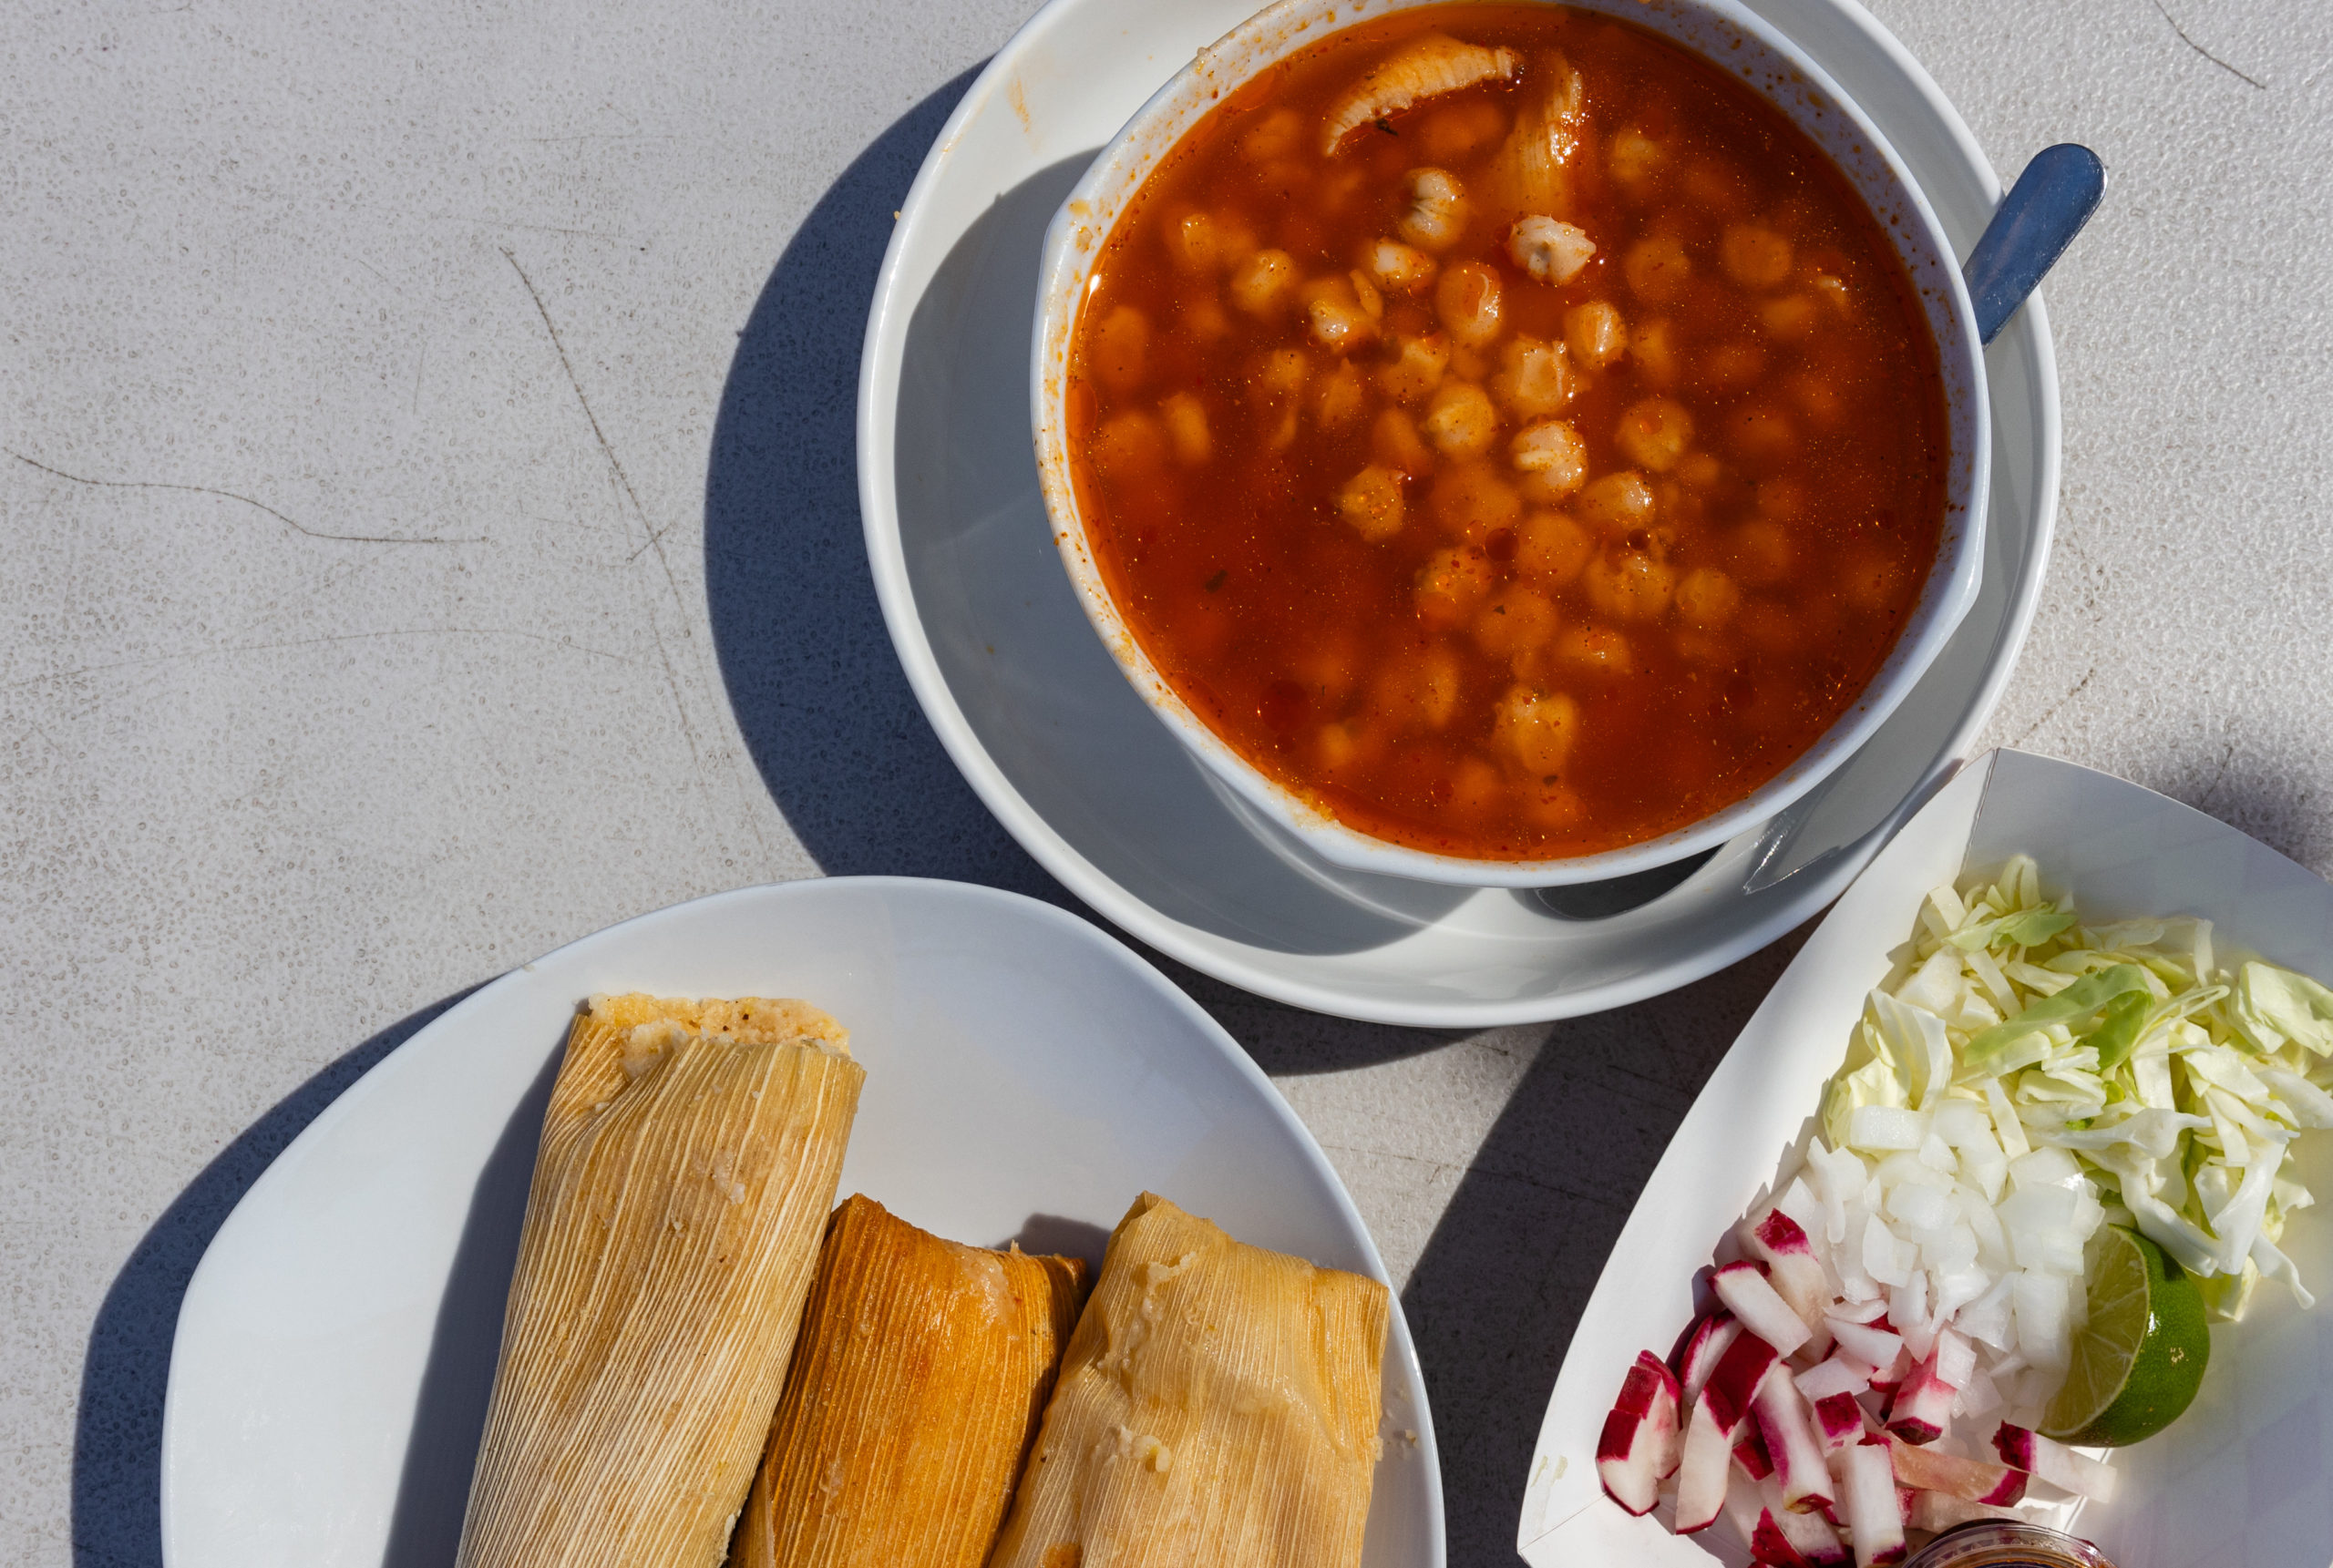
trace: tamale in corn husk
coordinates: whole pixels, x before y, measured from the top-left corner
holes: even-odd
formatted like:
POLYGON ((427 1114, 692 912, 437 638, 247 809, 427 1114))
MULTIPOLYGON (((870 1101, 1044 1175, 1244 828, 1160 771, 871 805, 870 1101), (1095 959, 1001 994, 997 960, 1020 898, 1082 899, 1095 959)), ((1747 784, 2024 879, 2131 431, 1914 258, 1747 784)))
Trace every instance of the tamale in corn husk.
POLYGON ((460 1568, 717 1568, 768 1431, 832 1204, 864 1071, 848 1057, 847 1032, 822 1011, 796 1000, 682 1001, 637 995, 593 998, 573 1024, 546 1116, 506 1317, 499 1361, 457 1560, 460 1568))
POLYGON ((981 1568, 993 1543, 1084 1294, 1086 1268, 1083 1260, 992 1251, 946 1241, 893 1216, 872 1200, 854 1194, 833 1215, 767 1449, 730 1552, 735 1568, 981 1568))
POLYGON ((1387 1290, 1380 1282, 1237 1242, 1217 1226, 1145 1193, 1113 1234, 1099 1277, 1075 1331, 990 1568, 1182 1568, 1192 1563, 1267 1568, 1354 1568, 1361 1557, 1379 1443, 1381 1367, 1390 1308, 1387 1290))

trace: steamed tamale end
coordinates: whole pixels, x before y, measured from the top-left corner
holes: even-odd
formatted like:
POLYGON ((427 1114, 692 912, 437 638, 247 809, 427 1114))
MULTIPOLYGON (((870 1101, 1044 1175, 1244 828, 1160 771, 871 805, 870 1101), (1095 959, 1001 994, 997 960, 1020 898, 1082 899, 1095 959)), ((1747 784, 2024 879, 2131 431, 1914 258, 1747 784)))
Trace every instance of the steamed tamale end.
POLYGON ((1053 1568, 1072 1562, 1147 1568, 1197 1563, 1269 1563, 1284 1568, 1353 1568, 1359 1562, 1377 1457, 1380 1384, 1390 1296, 1380 1282, 1236 1242, 1218 1227, 1146 1193, 1113 1234, 1100 1276, 1076 1327, 990 1568, 1053 1568))
POLYGON ((699 1035, 725 1037, 750 1045, 810 1044, 848 1056, 848 1031, 824 1010, 800 999, 752 998, 731 999, 658 997, 646 992, 591 996, 575 1019, 551 1105, 553 1120, 583 1114, 600 1106, 630 1078, 636 1078, 673 1040, 699 1035))
POLYGON ((690 1033, 725 1036, 756 1044, 785 1043, 807 1038, 820 1040, 848 1053, 848 1033, 831 1015, 799 999, 740 998, 736 999, 666 998, 647 993, 595 994, 585 1003, 585 1015, 621 1030, 654 1022, 677 1022, 690 1033))
POLYGON ((1083 1262, 989 1251, 943 1240, 895 1217, 872 1200, 854 1195, 831 1218, 796 1355, 732 1553, 739 1568, 849 1568, 910 1563, 938 1568, 979 1568, 987 1555, 1050 1389, 1054 1368, 1083 1297, 1083 1262))
POLYGON ((682 1031, 642 1071, 626 1071, 622 1054, 636 1030, 675 1026, 673 1019, 635 1020, 596 1002, 577 1018, 546 1122, 506 1318, 501 1358, 477 1466, 459 1558, 461 1568, 603 1568, 653 1561, 663 1568, 716 1568, 753 1474, 813 1270, 864 1071, 821 1040, 767 1044, 682 1031))

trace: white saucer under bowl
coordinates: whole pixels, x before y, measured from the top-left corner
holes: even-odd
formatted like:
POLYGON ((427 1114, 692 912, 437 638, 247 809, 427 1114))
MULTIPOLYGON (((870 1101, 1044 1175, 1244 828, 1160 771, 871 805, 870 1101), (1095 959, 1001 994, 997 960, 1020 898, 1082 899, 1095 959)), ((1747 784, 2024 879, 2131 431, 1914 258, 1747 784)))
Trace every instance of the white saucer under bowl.
MULTIPOLYGON (((1969 746, 1998 699, 2034 614, 2054 518, 2060 446, 2057 379, 2045 314, 2035 298, 1987 351, 1994 446, 1983 587, 1976 605, 1920 685, 1858 753, 1794 811, 1734 840, 1660 898, 1599 919, 1557 915, 1528 891, 1461 889, 1347 872, 1317 858, 1213 780, 1145 706, 1095 637, 1058 561, 1040 494, 1026 408, 1027 354, 1043 234, 1054 211, 1096 152, 1184 61, 1249 15, 1254 0, 1053 0, 994 56, 943 128, 905 202, 878 282, 859 379, 858 449, 861 507, 876 589, 910 685, 952 759, 1009 832, 1063 884, 1131 934, 1201 971, 1268 997, 1326 1012, 1390 1023, 1461 1027, 1555 1019, 1611 1008, 1689 983, 1768 943, 1827 905, 1969 746)), ((1964 256, 1999 200, 1999 182, 1955 110, 1904 47, 1850 0, 1751 0, 1858 101, 1908 166, 1964 256)))

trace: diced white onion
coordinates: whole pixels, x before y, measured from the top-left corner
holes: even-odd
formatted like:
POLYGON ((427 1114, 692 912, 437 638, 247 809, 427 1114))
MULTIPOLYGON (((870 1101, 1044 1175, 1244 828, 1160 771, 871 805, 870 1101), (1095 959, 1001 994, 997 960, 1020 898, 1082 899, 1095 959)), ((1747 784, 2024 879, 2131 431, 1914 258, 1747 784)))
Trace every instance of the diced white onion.
POLYGON ((2082 1173, 2073 1156, 2061 1148, 2043 1146, 2012 1160, 2009 1165, 2011 1184, 2020 1191, 2037 1185, 2075 1186, 2085 1184, 2082 1173))
POLYGON ((1871 1105, 1856 1107, 1849 1118, 1849 1142, 1855 1149, 1877 1152, 1917 1150, 1925 1136, 1924 1120, 1917 1112, 1906 1109, 1871 1105))
POLYGON ((1898 1287, 1904 1286, 1913 1271, 1913 1260, 1880 1216, 1874 1214, 1867 1220, 1865 1231, 1861 1259, 1864 1270, 1874 1280, 1883 1285, 1898 1287))
POLYGON ((1890 1218, 1917 1231, 1940 1231, 1949 1226, 1959 1217, 1958 1205, 1950 1192, 1929 1186, 1906 1184, 1896 1187, 1888 1194, 1887 1212, 1890 1218))
POLYGON ((2034 1368, 2061 1374, 2070 1363, 2069 1280, 2063 1276, 2025 1270, 2012 1276, 2011 1297, 2019 1352, 2034 1368))

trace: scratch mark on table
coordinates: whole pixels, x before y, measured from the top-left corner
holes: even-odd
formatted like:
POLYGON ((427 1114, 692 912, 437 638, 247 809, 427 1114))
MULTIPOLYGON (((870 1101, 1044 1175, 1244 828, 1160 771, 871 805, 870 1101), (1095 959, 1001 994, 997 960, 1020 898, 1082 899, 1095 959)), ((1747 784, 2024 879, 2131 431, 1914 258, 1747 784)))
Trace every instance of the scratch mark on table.
POLYGON ((2269 84, 2256 78, 2212 53, 2187 35, 2160 0, 2150 1, 2182 42, 2199 56, 2256 89, 2267 91, 2269 84))
MULTIPOLYGON (((657 543, 659 536, 649 520, 636 490, 591 406, 560 333, 540 293, 513 252, 507 248, 501 249, 534 304, 592 434, 651 546, 657 543)), ((664 672, 674 712, 698 774, 702 777, 704 759, 676 668, 654 614, 645 619, 664 672)), ((657 549, 668 587, 677 603, 682 596, 661 547, 657 549)))
POLYGON ((1370 1158, 1383 1158, 1430 1167, 1434 1177, 1455 1172, 1463 1177, 1478 1175, 1492 1180, 1513 1182, 1583 1202, 1613 1206, 1612 1200, 1525 1173, 1501 1169, 1495 1165, 1472 1161, 1457 1162, 1372 1147, 1323 1143, 1320 1146, 1329 1152, 1351 1153, 1370 1158))
POLYGON ((202 495, 231 500, 261 511, 303 536, 321 540, 391 545, 449 545, 489 542, 484 538, 454 538, 436 536, 356 536, 313 529, 261 501, 234 492, 211 487, 170 482, 100 479, 72 474, 11 449, 0 448, 5 455, 31 467, 66 481, 94 487, 174 491, 202 495))
POLYGON ((1404 1153, 1381 1148, 1343 1144, 1323 1142, 1319 1145, 1326 1152, 1350 1153, 1368 1158, 1390 1159, 1430 1167, 1432 1175, 1437 1177, 1446 1173, 1462 1172, 1465 1167, 1463 1163, 1438 1159, 1429 1156, 1404 1153))
POLYGON ((526 232, 545 233, 588 239, 598 242, 633 245, 637 242, 628 236, 559 226, 534 224, 458 214, 440 213, 428 216, 430 220, 463 222, 484 227, 526 232))
POLYGON ((236 654, 282 651, 321 645, 389 639, 447 637, 509 638, 550 644, 566 650, 636 667, 640 661, 626 655, 560 637, 508 628, 426 627, 344 633, 174 651, 81 666, 25 678, 0 686, 0 691, 11 691, 45 682, 64 681, 125 669, 173 664, 236 654))
POLYGON ((597 443, 622 490, 645 530, 649 527, 638 494, 590 405, 558 329, 534 284, 512 251, 506 248, 501 251, 526 288, 557 354, 564 372, 597 443))
POLYGON ((1484 1163, 1469 1163, 1466 1172, 1467 1175, 1514 1183, 1583 1203, 1625 1212, 1633 1206, 1633 1201, 1625 1203, 1516 1171, 1504 1170, 1484 1163))
MULTIPOLYGON (((1618 1061, 1604 1063, 1605 1070, 1661 1091, 1665 1094, 1673 1097, 1690 1092, 1675 1081, 1636 1070, 1618 1061)), ((1661 1043, 1672 1059, 1677 1055, 1673 1043, 1662 1032, 1661 1043)), ((1656 1022, 1653 1026, 1658 1033, 1660 1028, 1656 1022)))
POLYGON ((635 130, 622 133, 577 133, 557 136, 523 137, 516 139, 531 144, 557 144, 591 141, 680 140, 684 138, 677 133, 652 133, 635 130))
POLYGON ((2011 747, 2019 746, 2040 730, 2049 723, 2088 685, 2094 675, 2096 665, 2086 671, 2075 685, 2047 710, 2043 715, 2010 743, 2011 747))
POLYGON ((49 748, 60 757, 68 756, 63 747, 38 723, 27 720, 23 722, 27 732, 46 743, 49 748))
POLYGON ((2226 743, 2215 773, 2194 802, 2195 809, 2207 811, 2209 802, 2225 778, 2231 762, 2236 741, 2230 739, 2226 743))

